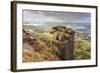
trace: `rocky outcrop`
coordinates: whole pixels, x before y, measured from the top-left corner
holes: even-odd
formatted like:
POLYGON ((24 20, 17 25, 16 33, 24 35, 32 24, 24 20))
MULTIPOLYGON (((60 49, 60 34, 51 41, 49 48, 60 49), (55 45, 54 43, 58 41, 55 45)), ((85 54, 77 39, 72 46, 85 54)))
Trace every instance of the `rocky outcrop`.
POLYGON ((59 57, 63 60, 72 60, 74 56, 73 57, 74 51, 74 36, 75 32, 70 28, 66 28, 65 26, 56 26, 54 27, 53 27, 51 32, 49 33, 53 34, 52 44, 56 46, 59 50, 59 55, 58 53, 59 57))
POLYGON ((75 33, 71 28, 67 28, 64 26, 57 26, 53 27, 50 35, 53 36, 50 40, 50 38, 46 38, 45 36, 42 37, 34 33, 29 32, 31 31, 28 32, 23 29, 23 62, 39 62, 48 61, 52 61, 67 60, 72 60, 74 56, 73 57, 74 52, 73 54, 74 50, 74 33, 75 33))

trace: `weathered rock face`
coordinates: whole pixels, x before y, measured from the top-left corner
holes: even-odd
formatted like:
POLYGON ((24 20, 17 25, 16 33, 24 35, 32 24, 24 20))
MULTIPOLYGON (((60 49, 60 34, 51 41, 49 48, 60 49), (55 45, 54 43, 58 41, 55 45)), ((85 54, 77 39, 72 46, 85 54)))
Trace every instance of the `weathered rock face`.
POLYGON ((74 51, 74 33, 75 33, 71 28, 67 28, 64 26, 56 26, 52 28, 53 30, 53 31, 49 33, 53 34, 52 44, 56 46, 59 50, 60 51, 59 55, 62 60, 72 60, 74 56, 73 57, 74 51))

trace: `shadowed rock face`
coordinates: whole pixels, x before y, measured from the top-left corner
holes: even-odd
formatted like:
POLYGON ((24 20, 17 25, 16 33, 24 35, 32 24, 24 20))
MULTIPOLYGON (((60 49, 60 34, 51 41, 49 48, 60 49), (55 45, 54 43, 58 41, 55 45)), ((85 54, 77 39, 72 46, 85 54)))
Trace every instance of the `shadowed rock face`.
POLYGON ((56 26, 52 28, 54 30, 49 33, 53 34, 52 44, 54 45, 59 49, 60 53, 59 55, 62 60, 72 60, 74 56, 73 57, 74 52, 73 54, 74 50, 74 36, 75 32, 70 28, 66 28, 65 26, 56 26))

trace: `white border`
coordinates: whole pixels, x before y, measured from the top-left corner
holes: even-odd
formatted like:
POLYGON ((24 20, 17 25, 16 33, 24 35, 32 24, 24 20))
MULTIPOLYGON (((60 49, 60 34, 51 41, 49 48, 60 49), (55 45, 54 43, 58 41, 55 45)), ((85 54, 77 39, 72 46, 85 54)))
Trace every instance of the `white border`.
POLYGON ((49 6, 41 5, 35 5, 21 4, 17 4, 17 69, 30 69, 35 68, 33 69, 38 68, 43 68, 58 67, 62 67, 67 66, 65 67, 71 66, 75 66, 90 65, 94 65, 96 64, 95 60, 96 62, 95 58, 96 60, 96 46, 95 42, 96 44, 96 38, 95 40, 96 36, 95 38, 96 32, 95 34, 96 30, 95 27, 96 27, 95 23, 97 22, 95 21, 96 17, 95 15, 96 15, 95 11, 96 13, 95 9, 91 8, 74 7, 65 7, 61 6, 63 7, 59 6, 51 6, 47 5, 49 6), (91 13, 91 34, 92 32, 91 37, 91 59, 89 60, 79 60, 63 61, 57 61, 47 62, 43 62, 27 63, 22 63, 22 9, 33 10, 42 10, 53 11, 57 11, 72 12, 84 12, 84 13, 86 12, 91 13))

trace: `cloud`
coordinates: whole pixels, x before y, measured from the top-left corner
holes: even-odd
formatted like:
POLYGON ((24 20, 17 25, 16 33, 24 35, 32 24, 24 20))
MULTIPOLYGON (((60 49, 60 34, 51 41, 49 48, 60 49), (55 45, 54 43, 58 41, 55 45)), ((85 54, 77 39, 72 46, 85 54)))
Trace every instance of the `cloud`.
POLYGON ((23 13, 23 21, 24 23, 35 24, 44 24, 46 22, 67 22, 65 23, 69 22, 80 23, 90 23, 91 21, 91 17, 90 13, 82 13, 68 12, 60 12, 46 11, 38 11, 24 10, 23 13))

